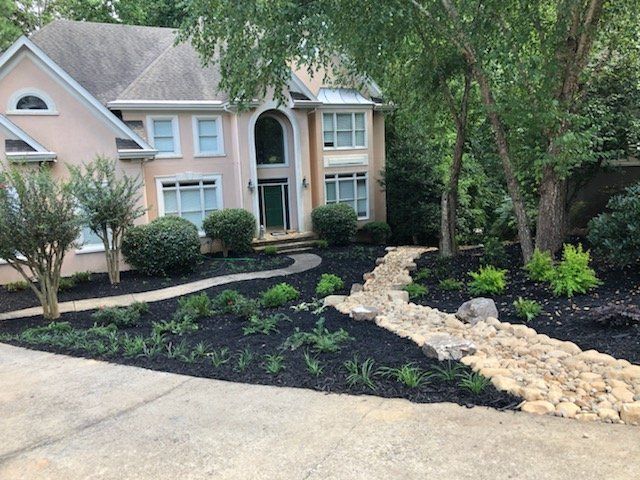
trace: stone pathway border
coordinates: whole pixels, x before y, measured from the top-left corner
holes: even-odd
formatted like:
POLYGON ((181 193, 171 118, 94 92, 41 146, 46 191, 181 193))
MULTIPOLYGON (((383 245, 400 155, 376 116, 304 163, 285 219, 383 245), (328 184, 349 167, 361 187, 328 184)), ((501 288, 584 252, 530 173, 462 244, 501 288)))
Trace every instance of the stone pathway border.
MULTIPOLYGON (((103 307, 124 307, 136 302, 144 302, 148 303, 165 300, 193 293, 220 285, 237 282, 256 279, 264 279, 300 273, 317 267, 323 262, 319 255, 309 253, 287 255, 295 261, 292 265, 280 269, 224 275, 150 291, 114 296, 85 299, 60 303, 60 313, 85 311, 103 307)), ((25 309, 7 312, 0 314, 0 321, 42 315, 42 307, 34 307, 25 309)))
POLYGON ((491 318, 473 325, 461 322, 455 315, 442 312, 432 308, 408 302, 408 293, 400 289, 412 281, 408 272, 416 268, 415 260, 431 249, 416 247, 388 247, 385 257, 378 259, 376 269, 364 276, 365 284, 354 288, 348 297, 333 296, 327 298, 326 302, 357 320, 370 320, 402 337, 410 338, 427 353, 431 353, 429 347, 444 337, 450 340, 448 347, 457 347, 456 341, 466 345, 464 349, 455 351, 462 363, 491 380, 496 388, 523 398, 521 410, 536 414, 548 414, 586 421, 599 421, 640 425, 640 366, 593 350, 583 351, 574 343, 551 338, 524 325, 512 324, 491 318))

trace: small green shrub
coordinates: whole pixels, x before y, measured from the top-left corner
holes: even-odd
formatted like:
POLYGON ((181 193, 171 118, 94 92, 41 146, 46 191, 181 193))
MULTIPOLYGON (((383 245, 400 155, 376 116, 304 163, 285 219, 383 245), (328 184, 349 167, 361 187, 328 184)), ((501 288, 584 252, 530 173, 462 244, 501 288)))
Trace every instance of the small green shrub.
POLYGON ((463 372, 460 376, 461 379, 458 385, 462 388, 466 389, 473 393, 477 395, 483 392, 490 384, 490 380, 482 375, 478 373, 474 372, 463 372))
POLYGON ((214 312, 211 299, 204 292, 202 293, 179 298, 178 303, 178 311, 177 316, 182 317, 188 315, 195 319, 212 316, 214 312))
POLYGON ((601 284, 594 271, 589 265, 590 261, 590 255, 589 251, 584 251, 582 245, 574 246, 569 244, 565 244, 563 250, 562 260, 557 264, 549 280, 552 289, 555 295, 563 295, 571 298, 575 293, 582 294, 601 284))
POLYGON ((273 354, 271 355, 266 355, 265 358, 264 367, 266 372, 272 375, 278 375, 281 371, 285 369, 284 362, 284 357, 281 355, 273 354))
POLYGON ((370 222, 363 226, 362 231, 368 235, 371 239, 373 243, 378 244, 386 244, 390 238, 392 233, 390 226, 386 222, 382 221, 374 221, 370 222))
POLYGON ((427 383, 431 374, 422 370, 413 363, 408 363, 398 368, 384 367, 380 368, 380 373, 384 376, 394 378, 397 382, 401 383, 410 388, 417 388, 427 383))
POLYGON ((427 280, 431 277, 432 273, 430 269, 425 267, 426 268, 421 268, 420 270, 416 271, 413 277, 416 282, 426 281, 427 280))
POLYGON ((29 288, 29 284, 25 281, 21 280, 22 281, 17 281, 8 283, 5 285, 5 289, 9 292, 16 292, 25 290, 29 288))
POLYGON ((72 275, 71 278, 77 283, 85 283, 91 281, 92 277, 92 273, 89 271, 80 271, 82 272, 77 272, 72 275))
POLYGON ((314 241, 314 246, 319 249, 326 249, 329 247, 329 243, 327 240, 321 239, 317 239, 319 240, 314 241))
POLYGON ((344 366, 347 372, 347 383, 349 387, 362 386, 375 391, 377 388, 374 378, 377 374, 376 370, 374 368, 375 361, 371 358, 367 358, 364 362, 360 362, 356 354, 353 359, 345 362, 344 366))
POLYGON ((198 326, 194 318, 190 317, 188 314, 181 318, 175 318, 170 321, 152 322, 152 331, 154 335, 162 336, 167 333, 170 333, 176 335, 182 335, 196 331, 198 326))
POLYGON ((475 295, 482 295, 486 294, 491 295, 499 294, 503 293, 506 288, 506 276, 507 270, 496 268, 490 265, 479 268, 479 272, 470 272, 469 275, 473 278, 468 284, 469 292, 475 295))
POLYGON ((59 290, 62 291, 68 290, 74 287, 75 287, 76 283, 73 277, 61 277, 59 281, 59 290))
POLYGON ((553 274, 554 268, 554 262, 551 254, 547 251, 542 251, 535 249, 531 258, 526 264, 524 268, 529 279, 536 282, 548 281, 553 274))
POLYGON ((513 302, 516 312, 518 316, 527 320, 530 321, 537 317, 541 313, 542 309, 541 305, 537 301, 528 299, 524 299, 520 297, 513 302))
POLYGON ((237 208, 233 208, 214 211, 207 216, 203 223, 203 229, 206 235, 212 239, 221 241, 224 256, 227 257, 230 250, 238 253, 250 251, 252 242, 256 232, 256 219, 251 213, 243 209, 237 208))
POLYGON ((504 245, 500 239, 496 237, 487 237, 483 243, 483 251, 481 259, 481 263, 484 265, 489 265, 497 267, 504 265, 508 259, 504 245))
POLYGON ((277 314, 271 315, 264 317, 259 317, 258 315, 254 315, 249 318, 245 327, 243 327, 243 335, 261 334, 268 335, 274 332, 278 332, 278 326, 281 321, 292 321, 289 317, 281 313, 277 314))
POLYGON ((264 248, 263 253, 266 255, 276 255, 278 252, 278 247, 273 245, 269 245, 264 248))
POLYGON ((442 290, 449 291, 457 291, 462 289, 464 285, 464 282, 451 278, 447 278, 439 281, 439 286, 442 290))
POLYGON ((331 245, 342 245, 350 243, 355 235, 357 230, 357 215, 353 208, 346 204, 342 203, 318 206, 312 212, 312 216, 313 230, 331 245))
POLYGON ((238 292, 234 290, 227 289, 218 294, 213 300, 212 305, 216 313, 223 314, 233 314, 238 315, 243 318, 247 318, 259 314, 259 310, 257 302, 251 299, 248 299, 238 292))
POLYGON ((174 272, 189 271, 201 260, 200 250, 201 244, 196 226, 187 220, 174 216, 166 216, 155 219, 148 224, 133 227, 127 230, 122 240, 122 252, 125 259, 131 266, 148 275, 164 275, 174 272))
POLYGON ((409 298, 412 300, 421 298, 427 295, 428 289, 426 286, 414 283, 410 283, 403 288, 409 293, 409 298))
POLYGON ((343 328, 331 333, 324 325, 325 320, 322 316, 316 323, 314 329, 310 332, 301 332, 297 326, 295 332, 283 343, 283 348, 289 348, 293 350, 305 345, 310 346, 315 352, 330 353, 338 352, 341 348, 342 344, 352 339, 343 328))
POLYGON ((629 187, 621 194, 614 196, 608 201, 607 208, 608 212, 600 214, 589 222, 588 238, 596 253, 615 265, 626 265, 634 263, 640 258, 640 182, 629 187))
POLYGON ((101 325, 114 325, 118 328, 126 328, 135 326, 140 321, 141 312, 138 306, 130 306, 125 308, 119 307, 107 307, 96 311, 91 316, 94 321, 101 325))
POLYGON ((286 283, 280 283, 261 293, 261 304, 267 308, 275 308, 280 307, 291 301, 298 299, 300 295, 299 291, 292 286, 286 283))
POLYGON ((343 289, 345 285, 343 280, 338 276, 334 274, 329 274, 323 273, 316 287, 316 294, 320 297, 325 297, 333 294, 343 289))

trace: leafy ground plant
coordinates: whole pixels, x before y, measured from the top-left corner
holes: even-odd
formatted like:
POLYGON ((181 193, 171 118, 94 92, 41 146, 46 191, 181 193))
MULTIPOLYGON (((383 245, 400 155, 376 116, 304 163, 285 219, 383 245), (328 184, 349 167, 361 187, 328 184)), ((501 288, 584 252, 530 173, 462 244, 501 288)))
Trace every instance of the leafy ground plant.
POLYGON ((513 302, 514 307, 518 316, 527 320, 530 321, 537 317, 541 313, 542 309, 541 305, 537 301, 524 298, 520 297, 513 302))
POLYGON ((315 300, 308 302, 302 302, 296 305, 289 307, 296 312, 307 311, 311 311, 314 315, 318 315, 327 309, 322 300, 315 300))
POLYGON ((264 367, 266 372, 272 375, 276 375, 285 369, 284 361, 284 357, 281 355, 275 354, 265 355, 264 367))
POLYGON ((211 299, 204 292, 202 293, 179 298, 178 303, 178 309, 182 314, 186 314, 195 318, 202 318, 212 316, 214 312, 211 299))
POLYGON ((479 394, 483 392, 490 384, 490 380, 482 375, 476 372, 464 372, 459 375, 460 379, 459 386, 468 390, 474 394, 479 394))
POLYGON ((458 291, 462 289, 464 285, 464 282, 451 278, 447 278, 439 281, 439 286, 442 290, 449 291, 458 291))
POLYGON ((469 292, 474 295, 491 295, 500 294, 504 292, 506 288, 506 276, 507 270, 499 269, 489 265, 482 267, 476 272, 470 272, 469 275, 473 278, 468 284, 469 292))
POLYGON ((278 324, 283 321, 292 321, 287 315, 280 313, 262 317, 254 315, 249 318, 245 327, 243 327, 243 335, 261 334, 268 335, 271 333, 278 332, 278 324))
POLYGON ((407 363, 398 368, 387 367, 383 367, 379 370, 381 374, 386 377, 390 377, 410 388, 417 388, 427 383, 432 374, 421 369, 414 363, 407 363))
POLYGON ((563 295, 571 298, 575 293, 582 294, 603 283, 597 277, 594 270, 589 266, 590 260, 590 255, 589 251, 584 251, 581 245, 576 246, 569 244, 564 244, 562 259, 555 268, 549 280, 552 289, 555 295, 563 295))
POLYGON ((307 371, 312 375, 317 377, 317 376, 321 375, 324 369, 321 365, 317 357, 311 355, 308 350, 304 352, 304 359, 307 371))
POLYGON ((299 291, 287 283, 282 282, 261 293, 261 304, 267 308, 275 308, 280 307, 291 301, 297 300, 300 296, 299 291))
POLYGON ((424 297, 428 293, 428 289, 426 286, 415 283, 410 283, 404 287, 404 290, 408 292, 410 299, 418 299, 424 297))
POLYGON ((443 366, 433 367, 432 377, 445 381, 454 381, 459 375, 463 368, 460 364, 454 363, 449 361, 443 366))
POLYGON ((327 353, 333 353, 339 351, 343 343, 352 339, 344 329, 331 332, 324 326, 325 320, 322 316, 316 323, 314 329, 310 332, 301 332, 297 327, 295 332, 284 342, 284 348, 289 348, 293 350, 305 345, 309 345, 313 351, 327 353))
POLYGON ((146 303, 137 302, 128 307, 108 307, 98 310, 91 315, 93 320, 102 325, 107 325, 112 324, 119 328, 126 328, 135 326, 139 321, 142 313, 148 313, 148 307, 146 303))
POLYGON ((187 315, 180 319, 174 319, 170 321, 152 322, 152 333, 159 335, 163 335, 167 333, 178 335, 183 335, 197 330, 198 326, 195 320, 187 315))
POLYGON ((547 251, 541 251, 536 249, 533 254, 530 260, 525 264, 524 269, 526 272, 528 278, 533 281, 540 282, 549 280, 553 273, 554 267, 554 262, 551 254, 547 251))
POLYGON ((246 348, 240 352, 237 356, 235 370, 239 372, 244 372, 248 367, 253 360, 254 357, 252 352, 246 348))
POLYGON ((426 268, 422 268, 415 273, 413 277, 416 282, 426 281, 427 280, 431 277, 432 273, 430 269, 425 267, 426 268))
POLYGON ((375 391, 377 387, 374 378, 377 374, 377 373, 374 367, 375 362, 372 358, 368 358, 364 361, 360 362, 357 355, 352 359, 345 362, 344 366, 347 372, 347 383, 350 387, 363 386, 375 391))
POLYGON ((223 347, 212 351, 208 354, 212 365, 217 368, 230 361, 230 357, 229 348, 223 347))
POLYGON ((323 273, 316 287, 316 294, 320 297, 325 297, 333 294, 343 289, 345 285, 343 280, 338 276, 334 274, 323 273))

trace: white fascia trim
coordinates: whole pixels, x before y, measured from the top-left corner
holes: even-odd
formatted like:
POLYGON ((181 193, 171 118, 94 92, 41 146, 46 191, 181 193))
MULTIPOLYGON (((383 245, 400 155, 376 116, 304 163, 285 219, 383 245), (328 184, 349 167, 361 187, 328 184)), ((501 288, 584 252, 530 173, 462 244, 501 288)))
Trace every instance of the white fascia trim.
POLYGON ((61 80, 78 93, 80 97, 96 110, 116 131, 128 138, 132 139, 144 149, 152 149, 145 140, 138 135, 123 122, 116 117, 89 92, 58 65, 42 50, 33 42, 25 36, 21 36, 15 43, 0 56, 0 71, 22 47, 26 48, 40 61, 53 71, 61 80))
POLYGON ((29 146, 36 151, 18 152, 4 152, 7 159, 15 161, 43 161, 54 160, 57 158, 57 154, 48 150, 24 131, 4 116, 0 114, 0 125, 12 134, 29 145, 29 146))
POLYGON ((58 155, 54 152, 48 152, 9 152, 5 153, 7 159, 16 162, 30 162, 51 161, 55 161, 58 155))
POLYGON ((118 152, 118 159, 145 159, 149 158, 153 159, 157 155, 158 151, 153 149, 119 149, 118 152))
POLYGON ((108 108, 114 110, 166 110, 208 111, 215 110, 224 110, 229 106, 229 102, 215 101, 189 100, 169 100, 165 101, 151 100, 116 100, 107 103, 108 108))

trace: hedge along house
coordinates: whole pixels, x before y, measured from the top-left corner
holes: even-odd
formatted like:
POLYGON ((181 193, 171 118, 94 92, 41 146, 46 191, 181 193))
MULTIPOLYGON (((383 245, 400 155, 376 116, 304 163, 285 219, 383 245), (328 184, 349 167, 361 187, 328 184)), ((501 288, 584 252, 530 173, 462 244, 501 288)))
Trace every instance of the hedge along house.
MULTIPOLYGON (((59 179, 68 175, 67 164, 81 164, 102 155, 118 159, 118 169, 131 175, 140 175, 144 182, 143 201, 148 210, 141 223, 165 215, 180 215, 200 227, 205 216, 216 208, 243 208, 253 213, 268 233, 311 231, 311 209, 325 203, 346 202, 356 210, 360 224, 386 218, 385 197, 379 181, 385 162, 384 111, 388 109, 374 83, 359 91, 325 84, 322 78, 293 71, 285 93, 287 102, 279 103, 269 98, 256 102, 242 112, 217 88, 220 78, 216 66, 203 67, 195 50, 187 43, 176 45, 173 29, 55 20, 29 38, 22 37, 0 56, 0 139, 6 162, 30 162, 50 169, 59 179)), ((77 248, 68 253, 62 273, 67 274, 81 270, 104 271, 106 267, 100 242, 88 229, 84 229, 77 248)), ((0 284, 19 278, 9 266, 0 264, 0 284)))

